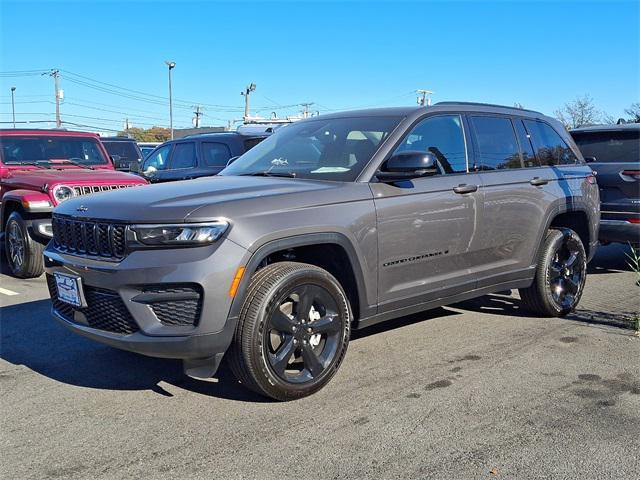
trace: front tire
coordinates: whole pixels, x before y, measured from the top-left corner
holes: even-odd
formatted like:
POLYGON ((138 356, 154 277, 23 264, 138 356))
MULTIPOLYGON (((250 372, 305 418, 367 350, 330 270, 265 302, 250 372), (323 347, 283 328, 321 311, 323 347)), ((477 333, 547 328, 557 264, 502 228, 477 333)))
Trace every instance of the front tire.
POLYGON ((28 228, 26 223, 19 212, 13 212, 9 217, 5 226, 5 253, 10 270, 15 277, 26 279, 39 277, 44 271, 43 252, 44 246, 30 237, 28 232, 28 228))
POLYGON ((266 266, 253 275, 240 316, 232 344, 228 353, 231 367, 235 375, 244 386, 262 395, 283 401, 305 397, 323 388, 332 378, 341 364, 347 349, 350 335, 351 309, 345 293, 339 283, 329 272, 312 265, 293 262, 281 262, 266 266))
POLYGON ((567 228, 549 229, 544 241, 539 256, 534 282, 530 287, 519 290, 525 308, 538 315, 546 317, 563 317, 575 309, 581 297, 586 280, 586 254, 581 238, 572 230, 567 228))

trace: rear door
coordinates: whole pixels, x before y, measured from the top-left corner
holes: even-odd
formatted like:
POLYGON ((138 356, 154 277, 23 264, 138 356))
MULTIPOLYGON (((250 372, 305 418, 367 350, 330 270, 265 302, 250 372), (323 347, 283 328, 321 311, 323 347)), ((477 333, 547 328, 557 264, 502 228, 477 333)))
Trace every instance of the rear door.
POLYGON ((603 220, 618 220, 627 221, 631 218, 640 218, 640 128, 622 128, 618 130, 606 131, 593 131, 572 132, 572 136, 578 145, 584 157, 595 157, 596 161, 588 164, 597 174, 596 178, 600 191, 600 196, 602 204, 601 213, 603 220))
POLYGON ((531 143, 522 123, 519 119, 497 114, 469 114, 469 120, 475 155, 476 167, 481 173, 483 188, 483 213, 477 236, 478 254, 473 272, 477 274, 479 288, 531 277, 531 266, 539 240, 539 233, 544 227, 545 213, 556 198, 551 172, 541 166, 535 156, 531 143))
POLYGON ((439 175, 392 183, 371 183, 378 224, 379 275, 378 294, 380 312, 390 311, 407 306, 447 297, 475 288, 476 278, 470 271, 475 253, 472 247, 481 209, 481 188, 479 175, 469 171, 469 165, 463 117, 458 114, 428 116, 415 125, 398 146, 394 153, 410 150, 431 151, 439 160, 439 175), (461 184, 470 188, 460 190, 461 184))
POLYGON ((202 176, 215 175, 225 168, 229 160, 232 156, 232 153, 229 147, 226 143, 213 141, 203 141, 200 146, 201 150, 201 166, 197 176, 202 176))

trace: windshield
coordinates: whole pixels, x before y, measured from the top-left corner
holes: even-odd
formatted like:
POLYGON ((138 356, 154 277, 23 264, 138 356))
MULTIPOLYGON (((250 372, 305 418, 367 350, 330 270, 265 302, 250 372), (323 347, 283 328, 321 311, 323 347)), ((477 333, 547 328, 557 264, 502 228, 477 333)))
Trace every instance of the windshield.
POLYGON ((121 161, 135 161, 141 159, 135 144, 134 142, 124 141, 114 141, 102 140, 102 142, 110 156, 119 156, 121 161))
POLYGON ((289 176, 299 178, 338 181, 354 181, 379 147, 403 118, 397 117, 353 117, 351 118, 315 119, 293 124, 282 129, 241 156, 234 163, 223 170, 220 175, 260 175, 289 176))
POLYGON ((47 163, 66 160, 89 166, 94 165, 102 165, 108 163, 102 152, 96 139, 83 137, 47 136, 0 136, 0 149, 2 156, 2 160, 6 165, 39 162, 47 163))
POLYGON ((640 161, 640 130, 632 131, 576 132, 572 134, 584 157, 595 157, 598 162, 614 163, 615 162, 636 162, 640 161))

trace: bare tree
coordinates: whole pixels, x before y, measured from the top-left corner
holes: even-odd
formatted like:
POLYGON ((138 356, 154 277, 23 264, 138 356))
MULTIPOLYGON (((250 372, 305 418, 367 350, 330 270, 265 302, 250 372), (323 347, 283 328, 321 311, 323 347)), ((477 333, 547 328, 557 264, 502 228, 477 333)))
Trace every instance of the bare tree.
POLYGON ((628 109, 625 109, 625 113, 630 116, 629 121, 634 122, 640 122, 640 102, 633 102, 628 109))
POLYGON ((567 129, 575 128, 582 126, 599 123, 603 118, 603 113, 597 109, 592 98, 586 94, 584 96, 578 97, 573 101, 567 103, 560 109, 555 112, 556 117, 564 124, 567 129))

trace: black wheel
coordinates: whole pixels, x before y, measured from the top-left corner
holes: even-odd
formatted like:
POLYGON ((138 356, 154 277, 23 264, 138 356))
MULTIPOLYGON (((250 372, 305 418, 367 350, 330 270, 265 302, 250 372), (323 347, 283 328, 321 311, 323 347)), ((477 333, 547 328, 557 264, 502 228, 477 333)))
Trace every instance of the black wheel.
POLYGON ((27 225, 21 215, 17 212, 13 212, 9 217, 5 226, 5 253, 9 267, 13 275, 20 278, 33 278, 38 277, 44 272, 43 253, 44 248, 42 244, 32 239, 28 233, 27 225))
POLYGON ((337 280, 326 271, 313 265, 291 262, 282 262, 269 265, 258 271, 252 278, 228 355, 232 370, 242 384, 260 394, 279 400, 290 400, 310 395, 325 386, 337 371, 345 355, 349 340, 351 316, 350 305, 342 288, 337 280))
POLYGON ((519 290, 524 306, 531 311, 541 316, 563 316, 575 309, 581 297, 586 279, 586 255, 584 247, 580 238, 573 230, 567 228, 549 229, 543 244, 537 266, 536 275, 533 283, 530 287, 519 290))

